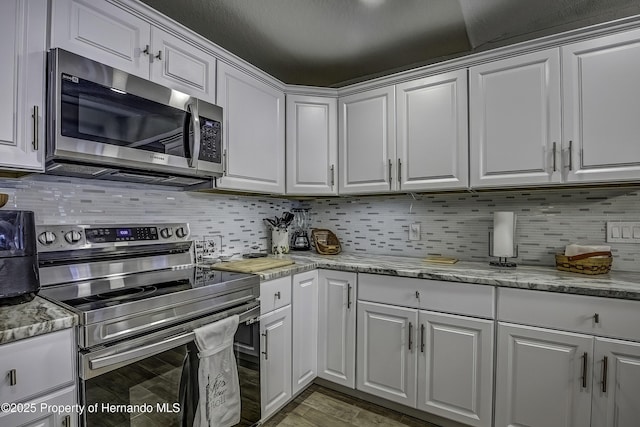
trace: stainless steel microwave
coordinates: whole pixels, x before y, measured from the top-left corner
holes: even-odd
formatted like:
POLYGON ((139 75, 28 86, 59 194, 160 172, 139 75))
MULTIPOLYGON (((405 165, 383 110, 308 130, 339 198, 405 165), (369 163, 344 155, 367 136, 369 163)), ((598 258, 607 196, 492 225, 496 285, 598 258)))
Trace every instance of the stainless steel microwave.
POLYGON ((171 185, 188 186, 209 180, 222 174, 222 111, 220 107, 180 92, 60 49, 53 49, 48 56, 48 114, 46 164, 47 173, 171 185))

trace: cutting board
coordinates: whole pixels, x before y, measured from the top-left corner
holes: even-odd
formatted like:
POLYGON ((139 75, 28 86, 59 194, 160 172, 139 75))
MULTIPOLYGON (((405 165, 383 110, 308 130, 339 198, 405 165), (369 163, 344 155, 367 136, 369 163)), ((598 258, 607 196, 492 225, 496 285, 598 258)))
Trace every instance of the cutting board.
POLYGON ((294 264, 294 260, 267 258, 256 258, 254 259, 248 259, 219 263, 214 265, 213 269, 243 273, 253 273, 294 264))
POLYGON ((426 262, 444 264, 454 264, 459 261, 457 260, 459 259, 449 257, 431 256, 430 257, 426 257, 425 260, 426 262))

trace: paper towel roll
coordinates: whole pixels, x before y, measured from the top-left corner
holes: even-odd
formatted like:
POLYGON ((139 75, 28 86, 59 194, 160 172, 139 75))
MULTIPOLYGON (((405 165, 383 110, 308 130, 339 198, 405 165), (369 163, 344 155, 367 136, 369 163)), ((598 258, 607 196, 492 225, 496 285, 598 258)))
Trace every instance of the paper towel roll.
POLYGON ((493 256, 510 258, 515 256, 514 244, 516 221, 516 216, 514 212, 494 212, 493 250, 493 256))

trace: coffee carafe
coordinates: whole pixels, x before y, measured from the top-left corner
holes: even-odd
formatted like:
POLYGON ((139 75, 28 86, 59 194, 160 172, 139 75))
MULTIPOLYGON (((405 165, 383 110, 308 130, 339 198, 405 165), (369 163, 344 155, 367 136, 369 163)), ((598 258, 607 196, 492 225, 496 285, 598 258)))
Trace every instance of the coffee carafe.
POLYGON ((295 250, 309 250, 311 246, 309 237, 310 217, 308 208, 294 208, 292 211, 294 215, 293 224, 293 233, 291 239, 291 248, 295 250))

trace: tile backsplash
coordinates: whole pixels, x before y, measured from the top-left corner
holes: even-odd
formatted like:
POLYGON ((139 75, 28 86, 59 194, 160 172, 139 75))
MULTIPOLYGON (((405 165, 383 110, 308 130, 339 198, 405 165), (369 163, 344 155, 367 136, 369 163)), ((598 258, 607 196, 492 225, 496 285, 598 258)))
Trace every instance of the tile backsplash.
MULTIPOLYGON (((488 254, 489 231, 493 228, 493 211, 512 211, 517 214, 516 241, 519 246, 519 257, 515 262, 531 265, 555 265, 554 253, 562 252, 567 243, 601 243, 605 241, 606 221, 640 221, 640 188, 611 187, 594 189, 584 188, 525 191, 503 191, 456 193, 432 195, 426 194, 317 199, 304 204, 312 211, 312 227, 332 229, 340 240, 345 252, 385 254, 418 257, 429 255, 451 256, 462 260, 487 262, 490 258, 488 254), (408 241, 409 223, 421 223, 421 240, 408 241)), ((614 257, 613 269, 623 271, 640 271, 640 244, 611 244, 614 257)))
MULTIPOLYGON (((554 266, 554 253, 561 252, 567 243, 601 243, 605 241, 606 221, 640 221, 640 187, 629 188, 565 189, 525 191, 501 191, 460 193, 321 198, 299 202, 264 196, 244 196, 173 191, 160 187, 141 187, 115 182, 100 182, 70 178, 36 176, 23 179, 0 179, 0 192, 9 194, 9 201, 4 209, 22 209, 35 211, 37 224, 119 223, 126 222, 189 222, 194 239, 227 254, 239 254, 269 248, 269 232, 262 219, 272 217, 299 205, 311 208, 312 227, 332 229, 341 240, 344 252, 411 256, 442 255, 469 261, 488 261, 488 232, 492 229, 494 211, 514 211, 517 215, 516 239, 519 246, 518 263, 554 266), (421 240, 408 241, 408 227, 413 221, 421 224, 421 240)), ((640 271, 640 244, 612 244, 614 259, 613 270, 640 271)))

